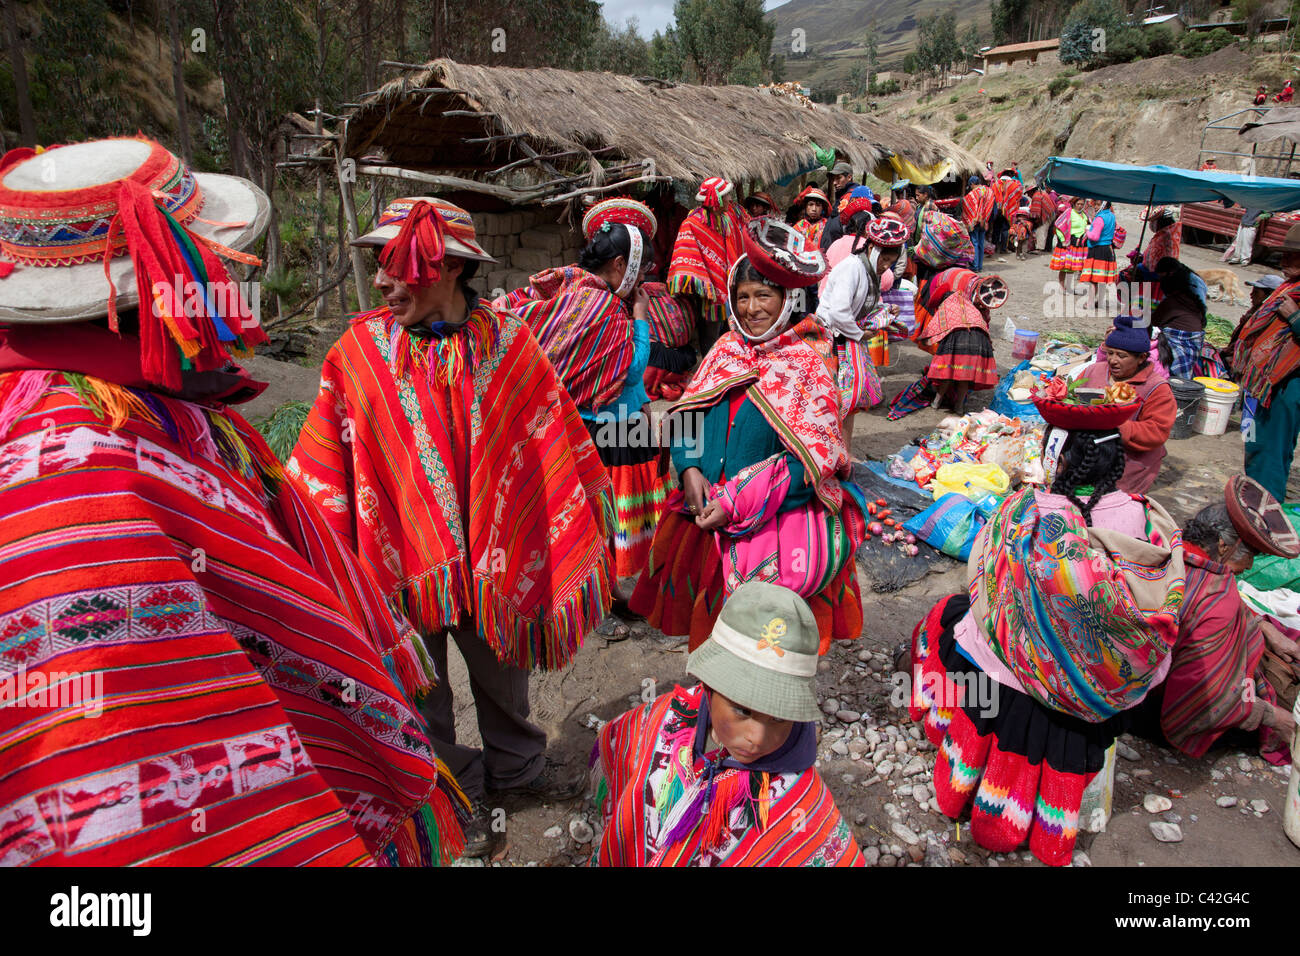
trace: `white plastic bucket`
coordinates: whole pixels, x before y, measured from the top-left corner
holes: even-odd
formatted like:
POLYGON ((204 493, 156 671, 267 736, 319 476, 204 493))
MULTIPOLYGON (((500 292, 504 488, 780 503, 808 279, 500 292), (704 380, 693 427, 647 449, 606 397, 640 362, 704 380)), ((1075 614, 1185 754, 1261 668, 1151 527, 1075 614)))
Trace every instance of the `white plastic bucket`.
POLYGON ((1196 381, 1206 385, 1205 391, 1195 415, 1193 427, 1196 432, 1205 435, 1222 435, 1226 433, 1234 406, 1240 391, 1239 387, 1220 380, 1198 377, 1196 381))
POLYGON ((1290 777, 1287 790, 1283 820, 1284 831, 1293 843, 1300 847, 1300 696, 1298 696, 1293 709, 1293 716, 1297 724, 1297 729, 1293 736, 1291 744, 1292 764, 1290 777))

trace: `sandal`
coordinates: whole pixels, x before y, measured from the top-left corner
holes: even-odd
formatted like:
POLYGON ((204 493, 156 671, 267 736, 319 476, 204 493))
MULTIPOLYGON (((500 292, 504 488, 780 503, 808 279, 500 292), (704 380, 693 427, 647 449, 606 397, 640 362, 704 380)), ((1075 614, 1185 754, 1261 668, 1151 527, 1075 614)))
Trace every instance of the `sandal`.
POLYGON ((631 635, 631 629, 612 615, 606 617, 594 632, 608 643, 617 643, 628 639, 631 635))

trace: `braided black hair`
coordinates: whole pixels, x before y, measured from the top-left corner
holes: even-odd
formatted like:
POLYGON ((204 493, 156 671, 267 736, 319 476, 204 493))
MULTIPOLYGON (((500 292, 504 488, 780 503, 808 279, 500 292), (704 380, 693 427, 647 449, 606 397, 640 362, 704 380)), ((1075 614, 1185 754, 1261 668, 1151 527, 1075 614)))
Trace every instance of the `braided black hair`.
MULTIPOLYGON (((578 264, 585 271, 594 273, 619 256, 626 258, 631 255, 631 241, 628 231, 620 225, 614 225, 607 231, 598 231, 590 242, 584 248, 580 254, 578 264)), ((647 261, 653 264, 654 254, 650 238, 642 231, 641 232, 643 243, 643 257, 648 257, 647 261)))
POLYGON ((1127 464, 1120 440, 1116 431, 1093 431, 1077 430, 1070 433, 1060 453, 1057 472, 1050 491, 1064 496, 1079 508, 1086 525, 1092 526, 1092 510, 1103 496, 1115 490, 1127 464), (1095 490, 1085 502, 1078 496, 1077 489, 1090 485, 1095 490), (1112 435, 1109 440, 1097 442, 1112 435))

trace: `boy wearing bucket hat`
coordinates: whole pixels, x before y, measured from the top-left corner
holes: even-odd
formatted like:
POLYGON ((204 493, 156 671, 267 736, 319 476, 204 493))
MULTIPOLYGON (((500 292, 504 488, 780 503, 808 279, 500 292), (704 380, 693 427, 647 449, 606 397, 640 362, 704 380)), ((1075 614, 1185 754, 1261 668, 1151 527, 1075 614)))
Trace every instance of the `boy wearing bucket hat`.
POLYGON ((479 262, 493 261, 478 245, 468 212, 444 200, 415 196, 390 202, 376 228, 357 243, 380 248, 376 284, 385 305, 356 317, 325 359, 320 392, 288 467, 335 530, 420 633, 437 668, 444 673, 449 635, 467 664, 483 750, 457 743, 451 688, 445 682, 431 691, 424 705, 435 747, 477 805, 466 852, 485 854, 501 834, 491 831, 482 801, 487 788, 563 799, 582 789, 582 774, 566 775, 545 757, 545 733, 527 720, 529 671, 564 667, 610 607, 611 569, 605 520, 612 485, 592 441, 554 368, 522 320, 477 298, 463 280, 479 262))
POLYGON ((1285 500, 1294 451, 1300 430, 1300 307, 1300 224, 1292 225, 1281 248, 1284 281, 1244 323, 1233 346, 1230 365, 1244 393, 1243 432, 1245 440, 1245 471, 1280 500, 1285 500))
POLYGON ((6 772, 0 779, 0 864, 132 865, 435 863, 460 852, 454 780, 438 770, 422 721, 411 703, 434 676, 415 634, 291 482, 256 430, 231 408, 264 389, 229 359, 241 347, 266 340, 221 259, 256 261, 244 251, 265 229, 270 203, 255 185, 235 177, 196 173, 155 141, 125 138, 9 153, 0 162, 0 490, 0 537, 8 585, 0 590, 0 728, 6 772), (383 720, 358 720, 360 705, 383 720))
POLYGON ((689 656, 687 671, 702 682, 689 690, 680 687, 610 722, 601 730, 594 755, 597 799, 603 814, 604 832, 595 858, 601 866, 856 866, 865 865, 851 831, 816 770, 818 704, 814 693, 819 638, 812 611, 796 593, 777 585, 751 581, 737 588, 726 602, 709 638, 689 656))
POLYGON ((1295 733, 1290 700, 1280 707, 1276 683, 1289 687, 1300 674, 1300 651, 1293 636, 1288 636, 1276 623, 1253 612, 1243 601, 1234 578, 1248 570, 1258 554, 1289 558, 1300 556, 1300 541, 1277 500, 1255 480, 1241 474, 1228 480, 1223 501, 1203 508, 1183 528, 1186 568, 1186 590, 1170 669, 1159 696, 1160 726, 1170 744, 1192 757, 1202 757, 1222 734, 1231 729, 1260 730, 1262 752, 1281 751, 1295 733))

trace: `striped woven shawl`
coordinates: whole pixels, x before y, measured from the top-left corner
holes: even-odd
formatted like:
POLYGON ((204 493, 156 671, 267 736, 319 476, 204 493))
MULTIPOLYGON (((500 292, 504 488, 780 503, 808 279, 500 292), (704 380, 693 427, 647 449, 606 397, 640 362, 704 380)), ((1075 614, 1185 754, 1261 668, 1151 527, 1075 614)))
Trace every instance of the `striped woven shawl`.
POLYGON ((0 598, 0 865, 54 863, 82 866, 427 863, 459 853, 459 828, 422 723, 411 702, 433 675, 418 641, 304 498, 289 484, 260 436, 237 414, 70 373, 30 370, 0 373, 0 558, 6 582, 0 598))

